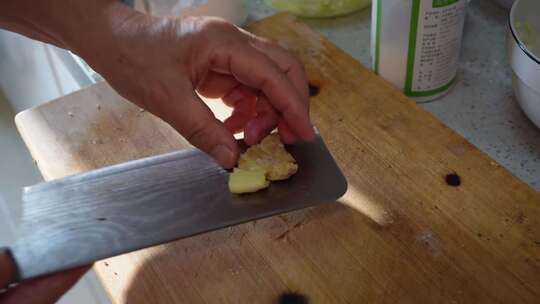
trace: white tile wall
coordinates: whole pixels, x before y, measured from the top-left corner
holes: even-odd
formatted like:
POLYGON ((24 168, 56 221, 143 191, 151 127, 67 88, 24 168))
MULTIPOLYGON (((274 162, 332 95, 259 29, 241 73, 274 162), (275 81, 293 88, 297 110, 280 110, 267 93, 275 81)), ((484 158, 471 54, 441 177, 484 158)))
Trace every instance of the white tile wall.
MULTIPOLYGON (((13 236, 21 214, 20 193, 21 187, 34 184, 41 181, 41 177, 17 131, 13 121, 14 115, 8 103, 0 92, 0 245, 10 245, 15 240, 13 236)), ((106 304, 110 303, 102 287, 93 271, 91 271, 83 277, 76 286, 69 291, 58 303, 63 304, 106 304)))

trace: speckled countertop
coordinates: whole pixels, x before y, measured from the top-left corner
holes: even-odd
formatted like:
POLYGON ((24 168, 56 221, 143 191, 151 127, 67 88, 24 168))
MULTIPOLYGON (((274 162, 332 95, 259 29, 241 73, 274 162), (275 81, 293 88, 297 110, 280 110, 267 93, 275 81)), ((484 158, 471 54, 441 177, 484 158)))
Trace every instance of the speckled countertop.
MULTIPOLYGON (((540 192, 540 131, 525 117, 512 93, 511 80, 511 72, 506 56, 505 42, 506 34, 506 12, 491 1, 487 0, 473 0, 469 5, 457 84, 446 96, 433 102, 422 104, 423 108, 430 112, 529 185, 540 192)), ((304 19, 310 26, 320 32, 366 66, 370 66, 370 19, 371 9, 369 8, 348 16, 331 19, 304 19)), ((264 4, 264 0, 247 1, 249 13, 248 19, 254 21, 273 14, 276 11, 264 4)))

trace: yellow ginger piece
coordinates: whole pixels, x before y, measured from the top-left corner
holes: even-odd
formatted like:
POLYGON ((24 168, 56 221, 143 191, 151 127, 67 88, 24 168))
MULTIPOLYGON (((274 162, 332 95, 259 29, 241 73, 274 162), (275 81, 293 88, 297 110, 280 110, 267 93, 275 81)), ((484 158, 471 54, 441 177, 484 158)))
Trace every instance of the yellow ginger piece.
POLYGON ((256 192, 263 189, 268 187, 270 183, 265 176, 265 171, 259 170, 255 170, 251 171, 235 168, 229 178, 229 188, 232 193, 247 193, 256 192))
POLYGON ((298 166, 293 157, 286 151, 277 134, 271 134, 264 139, 261 143, 251 147, 243 154, 240 157, 238 165, 230 176, 229 183, 229 188, 232 193, 243 193, 254 192, 268 187, 270 181, 285 180, 297 172, 298 166))
POLYGON ((260 144, 252 146, 243 154, 240 157, 238 168, 249 170, 256 169, 260 170, 261 169, 265 170, 267 179, 271 181, 285 180, 297 172, 298 166, 292 156, 286 151, 277 134, 271 134, 264 139, 260 144))

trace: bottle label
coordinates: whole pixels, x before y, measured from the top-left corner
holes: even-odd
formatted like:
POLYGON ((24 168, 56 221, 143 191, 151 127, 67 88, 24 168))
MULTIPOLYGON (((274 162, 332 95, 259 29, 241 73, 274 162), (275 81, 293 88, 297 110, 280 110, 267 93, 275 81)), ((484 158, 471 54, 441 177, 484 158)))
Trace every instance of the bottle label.
POLYGON ((410 28, 406 78, 404 90, 407 96, 419 97, 435 95, 448 89, 454 81, 458 65, 460 47, 465 15, 465 0, 413 0, 410 28))

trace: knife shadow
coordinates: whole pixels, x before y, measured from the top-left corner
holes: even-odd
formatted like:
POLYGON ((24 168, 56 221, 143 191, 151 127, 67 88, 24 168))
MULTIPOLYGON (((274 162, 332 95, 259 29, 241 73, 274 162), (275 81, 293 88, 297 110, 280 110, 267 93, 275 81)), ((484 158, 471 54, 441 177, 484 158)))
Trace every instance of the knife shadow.
MULTIPOLYGON (((296 299, 297 294, 323 302, 341 303, 335 292, 343 282, 356 285, 355 278, 366 274, 365 270, 351 252, 366 249, 362 231, 382 230, 385 226, 396 222, 396 216, 390 213, 380 214, 382 209, 375 204, 351 204, 355 200, 361 200, 358 193, 350 189, 346 195, 335 203, 321 205, 243 224, 195 236, 146 250, 148 258, 139 264, 134 274, 125 274, 132 278, 124 295, 126 303, 207 303, 214 302, 241 303, 308 303, 304 302, 288 302, 288 299, 296 299), (320 301, 329 295, 337 297, 320 301), (293 292, 293 297, 288 296, 293 292)), ((106 270, 106 280, 124 275, 112 258, 106 270)), ((371 282, 369 286, 362 286, 374 292, 381 287, 377 282, 371 282)))

